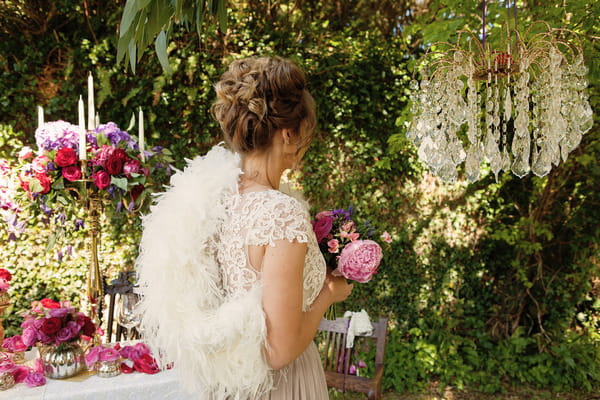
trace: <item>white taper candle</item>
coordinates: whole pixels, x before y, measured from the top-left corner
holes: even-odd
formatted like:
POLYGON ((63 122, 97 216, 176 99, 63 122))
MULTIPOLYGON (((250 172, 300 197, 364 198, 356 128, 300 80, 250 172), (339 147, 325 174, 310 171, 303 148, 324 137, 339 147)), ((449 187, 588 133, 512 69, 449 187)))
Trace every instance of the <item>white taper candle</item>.
POLYGON ((94 94, 93 79, 91 71, 88 76, 88 130, 93 130, 96 128, 95 123, 95 117, 94 98, 94 94))
POLYGON ((79 136, 79 160, 86 160, 86 133, 85 124, 84 107, 84 103, 81 95, 78 102, 78 114, 79 136))
POLYGON ((38 128, 41 127, 44 123, 44 112, 42 107, 41 106, 37 106, 38 122, 38 128))
POLYGON ((140 124, 138 125, 139 131, 139 148, 142 162, 143 161, 145 161, 144 146, 145 146, 144 137, 144 127, 143 112, 141 106, 139 109, 138 123, 140 124))

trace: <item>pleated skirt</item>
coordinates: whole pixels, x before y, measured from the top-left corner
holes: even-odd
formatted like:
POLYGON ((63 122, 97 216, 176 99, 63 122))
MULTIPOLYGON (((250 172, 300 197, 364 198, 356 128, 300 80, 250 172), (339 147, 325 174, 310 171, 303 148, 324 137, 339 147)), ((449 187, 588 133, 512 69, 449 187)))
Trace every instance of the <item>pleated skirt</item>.
POLYGON ((263 397, 263 400, 328 400, 328 394, 327 386, 321 360, 315 343, 312 341, 305 351, 285 369, 276 372, 274 378, 275 388, 267 395, 263 397))

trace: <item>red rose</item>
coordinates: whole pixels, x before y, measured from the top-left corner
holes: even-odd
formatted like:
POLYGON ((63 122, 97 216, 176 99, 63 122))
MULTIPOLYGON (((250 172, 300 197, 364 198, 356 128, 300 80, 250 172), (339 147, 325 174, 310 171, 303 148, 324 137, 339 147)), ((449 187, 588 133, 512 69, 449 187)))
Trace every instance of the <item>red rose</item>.
POLYGON ((61 172, 63 177, 69 181, 75 181, 81 179, 82 174, 81 171, 80 167, 77 165, 71 165, 63 168, 61 172))
POLYGON ((3 268, 0 268, 0 279, 4 279, 7 281, 11 281, 12 277, 11 273, 7 270, 3 268))
POLYGON ((54 161, 56 165, 60 167, 64 167, 72 165, 77 163, 78 158, 76 153, 74 149, 70 148, 62 148, 57 151, 54 161))
POLYGON ((40 183, 43 189, 42 188, 41 194, 45 194, 49 192, 51 187, 51 182, 49 177, 45 174, 41 173, 36 173, 35 177, 40 183))
POLYGON ((108 187, 110 184, 111 179, 109 174, 107 172, 103 171, 98 171, 92 175, 92 178, 95 184, 98 188, 102 190, 108 187))
POLYGON ((43 305, 42 306, 49 309, 60 308, 60 303, 48 298, 44 298, 39 302, 43 305))
POLYGON ((325 216, 312 222, 313 227, 316 237, 318 243, 325 239, 332 229, 333 223, 334 218, 330 216, 325 216))
POLYGON ((105 164, 105 168, 108 173, 112 175, 117 175, 121 173, 122 172, 124 163, 122 159, 116 155, 116 150, 107 160, 105 164))
POLYGON ((130 159, 125 150, 118 148, 113 151, 112 156, 119 158, 124 163, 126 163, 130 159))
POLYGON ((62 322, 60 318, 54 317, 50 317, 46 319, 45 319, 42 324, 40 328, 40 330, 44 333, 49 336, 53 335, 58 332, 61 328, 62 326, 62 322))
POLYGON ((153 357, 148 354, 144 354, 137 358, 134 362, 134 369, 139 372, 150 374, 154 374, 160 371, 153 357))
POLYGON ((87 336, 93 336, 96 330, 96 329, 95 325, 90 318, 86 316, 85 318, 84 316, 84 323, 81 329, 83 334, 87 336))

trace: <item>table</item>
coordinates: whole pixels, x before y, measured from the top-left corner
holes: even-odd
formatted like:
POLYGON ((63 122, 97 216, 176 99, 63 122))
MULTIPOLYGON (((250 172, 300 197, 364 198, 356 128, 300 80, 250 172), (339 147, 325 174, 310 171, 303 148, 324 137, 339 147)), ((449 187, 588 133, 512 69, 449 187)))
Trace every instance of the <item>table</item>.
POLYGON ((126 400, 152 400, 156 399, 181 400, 198 400, 198 397, 186 393, 180 388, 176 369, 162 371, 153 375, 135 372, 130 374, 121 374, 115 377, 103 378, 93 375, 82 381, 62 380, 47 379, 46 385, 30 388, 22 383, 16 385, 12 388, 5 391, 0 391, 0 400, 126 400))

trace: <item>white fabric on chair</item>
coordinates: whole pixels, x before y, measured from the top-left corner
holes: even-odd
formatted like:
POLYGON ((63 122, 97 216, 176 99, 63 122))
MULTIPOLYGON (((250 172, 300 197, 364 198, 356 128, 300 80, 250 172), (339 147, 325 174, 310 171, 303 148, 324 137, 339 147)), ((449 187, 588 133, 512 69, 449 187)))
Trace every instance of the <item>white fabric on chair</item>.
POLYGON ((350 318, 350 320, 346 340, 346 348, 352 348, 354 345, 354 339, 356 335, 370 335, 373 331, 373 327, 371 323, 370 318, 367 312, 363 309, 359 312, 346 311, 343 318, 350 318))

